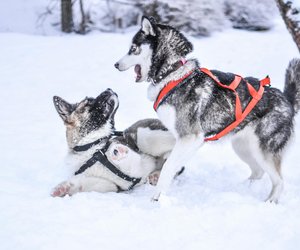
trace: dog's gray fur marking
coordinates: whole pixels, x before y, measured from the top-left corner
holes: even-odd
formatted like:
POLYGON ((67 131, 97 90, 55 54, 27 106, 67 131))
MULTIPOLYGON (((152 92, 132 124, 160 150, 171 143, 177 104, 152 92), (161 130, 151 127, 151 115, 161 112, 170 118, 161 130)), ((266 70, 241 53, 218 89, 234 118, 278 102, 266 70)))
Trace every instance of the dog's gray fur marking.
MULTIPOLYGON (((235 120, 235 96, 233 92, 220 87, 208 76, 199 70, 199 65, 196 59, 188 60, 185 65, 160 80, 160 76, 164 75, 173 64, 192 50, 192 45, 180 32, 169 26, 156 23, 152 20, 143 16, 141 28, 133 38, 132 43, 139 47, 146 44, 150 46, 149 53, 151 60, 139 64, 143 71, 149 74, 140 78, 144 80, 148 78, 152 82, 148 89, 148 95, 151 100, 155 100, 159 92, 169 81, 178 79, 192 70, 194 70, 193 74, 186 82, 171 93, 157 111, 158 116, 163 123, 176 137, 176 144, 164 166, 158 184, 156 193, 153 198, 157 200, 161 192, 166 191, 175 173, 196 151, 203 143, 203 138, 220 132, 235 120)), ((300 59, 294 59, 288 67, 284 92, 272 87, 265 87, 265 92, 262 98, 246 118, 230 133, 233 137, 233 146, 238 155, 249 165, 253 172, 251 178, 259 178, 264 171, 270 176, 273 186, 268 201, 278 202, 283 186, 281 171, 282 154, 291 137, 293 130, 293 119, 300 106, 300 59), (246 147, 251 137, 252 141, 251 147, 246 147), (238 146, 242 150, 237 150, 238 146)), ((244 81, 251 83, 255 89, 259 89, 259 79, 252 77, 245 77, 237 89, 244 109, 252 98, 244 81)), ((213 70, 214 75, 224 84, 230 84, 235 74, 213 70)), ((128 66, 123 63, 121 71, 128 66)), ((144 54, 142 58, 148 58, 144 54)), ((119 68, 118 62, 115 66, 119 68)))
POLYGON ((124 137, 129 139, 134 140, 138 147, 142 152, 153 156, 158 158, 158 161, 163 162, 168 156, 175 144, 175 139, 171 132, 169 132, 159 119, 145 119, 137 122, 124 131, 124 137))

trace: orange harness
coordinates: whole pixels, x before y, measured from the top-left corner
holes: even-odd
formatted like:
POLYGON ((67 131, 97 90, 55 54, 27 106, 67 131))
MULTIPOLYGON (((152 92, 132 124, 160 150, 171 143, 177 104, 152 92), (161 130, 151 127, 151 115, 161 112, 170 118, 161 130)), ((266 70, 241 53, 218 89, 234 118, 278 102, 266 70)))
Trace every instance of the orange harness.
MULTIPOLYGON (((235 118, 236 120, 220 132, 214 136, 204 139, 204 141, 212 141, 217 140, 230 132, 240 124, 246 117, 256 105, 261 98, 264 92, 264 86, 269 85, 270 83, 270 79, 268 76, 260 81, 260 86, 257 91, 250 83, 246 82, 249 92, 252 97, 251 101, 247 106, 243 112, 242 107, 240 99, 236 89, 239 85, 243 77, 236 75, 233 81, 228 85, 222 84, 211 71, 205 68, 200 68, 201 72, 205 73, 211 78, 220 86, 227 89, 233 91, 236 97, 235 118)), ((153 106, 155 111, 157 111, 158 107, 171 91, 194 72, 193 71, 188 73, 181 78, 177 80, 169 82, 160 92, 153 106)))

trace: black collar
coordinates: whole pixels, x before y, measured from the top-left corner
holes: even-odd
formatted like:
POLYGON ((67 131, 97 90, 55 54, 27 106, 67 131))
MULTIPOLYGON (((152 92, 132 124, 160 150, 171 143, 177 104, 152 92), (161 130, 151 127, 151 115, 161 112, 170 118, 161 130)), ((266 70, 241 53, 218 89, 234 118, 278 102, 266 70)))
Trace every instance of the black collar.
POLYGON ((99 144, 103 142, 105 142, 106 143, 110 137, 108 136, 101 138, 96 140, 96 141, 86 144, 78 146, 76 146, 72 149, 76 152, 81 152, 89 150, 89 149, 95 145, 99 144))
POLYGON ((81 152, 89 150, 92 147, 98 144, 103 143, 107 143, 108 140, 113 136, 123 136, 123 131, 114 131, 111 135, 101 138, 98 139, 93 142, 82 145, 76 146, 72 149, 76 152, 81 152))
POLYGON ((130 190, 137 184, 141 181, 141 178, 139 178, 131 177, 124 173, 119 169, 112 164, 107 158, 105 154, 105 152, 109 146, 108 142, 102 150, 97 150, 89 160, 80 167, 78 171, 75 172, 75 176, 82 173, 87 169, 92 166, 97 162, 101 162, 100 163, 114 174, 126 181, 131 182, 131 184, 127 190, 130 190))

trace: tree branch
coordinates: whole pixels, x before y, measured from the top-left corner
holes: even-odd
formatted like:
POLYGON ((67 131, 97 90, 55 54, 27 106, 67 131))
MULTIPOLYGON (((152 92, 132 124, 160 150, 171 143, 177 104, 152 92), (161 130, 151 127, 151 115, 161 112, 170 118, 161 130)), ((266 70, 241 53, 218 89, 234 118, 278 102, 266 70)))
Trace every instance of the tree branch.
POLYGON ((287 28, 291 34, 293 38, 293 39, 297 46, 300 53, 300 11, 299 7, 293 6, 294 5, 293 1, 280 0, 276 0, 277 5, 279 9, 281 15, 285 23, 287 28))

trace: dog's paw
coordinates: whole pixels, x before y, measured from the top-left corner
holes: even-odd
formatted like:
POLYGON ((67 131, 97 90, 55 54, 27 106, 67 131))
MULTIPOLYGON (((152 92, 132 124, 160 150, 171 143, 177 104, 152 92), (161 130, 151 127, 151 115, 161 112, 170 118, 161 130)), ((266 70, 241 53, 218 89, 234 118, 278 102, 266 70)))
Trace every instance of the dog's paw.
POLYGON ((54 188, 51 194, 52 197, 64 197, 66 195, 70 195, 70 193, 71 183, 67 182, 62 182, 64 183, 61 183, 54 188))
MULTIPOLYGON (((160 176, 161 170, 159 170, 152 172, 148 177, 148 181, 151 185, 156 186, 158 182, 160 176)), ((185 167, 182 167, 176 174, 174 177, 174 179, 183 173, 185 169, 185 167)))
POLYGON ((150 184, 156 186, 161 172, 162 171, 158 170, 153 172, 148 176, 148 180, 150 184))
POLYGON ((269 198, 264 201, 267 203, 274 204, 278 204, 279 200, 275 198, 269 198))
POLYGON ((273 195, 272 195, 265 200, 266 203, 277 204, 279 203, 279 198, 273 195))
POLYGON ((109 158, 112 162, 117 163, 127 159, 128 157, 129 152, 129 148, 127 146, 119 144, 112 144, 109 148, 107 152, 109 158))

